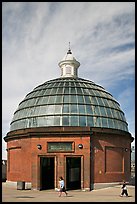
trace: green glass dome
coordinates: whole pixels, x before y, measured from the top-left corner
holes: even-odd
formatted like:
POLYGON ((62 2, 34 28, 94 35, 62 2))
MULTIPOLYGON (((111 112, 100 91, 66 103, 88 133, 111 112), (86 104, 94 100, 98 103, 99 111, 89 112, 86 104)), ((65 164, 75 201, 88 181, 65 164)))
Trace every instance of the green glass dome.
POLYGON ((11 131, 20 129, 37 127, 64 126, 85 126, 105 128, 111 128, 119 130, 128 131, 128 125, 125 118, 124 114, 120 107, 119 103, 115 100, 111 94, 107 92, 104 88, 98 85, 91 81, 76 77, 61 77, 46 82, 40 85, 35 88, 28 94, 26 96, 23 101, 19 104, 18 108, 15 112, 11 124, 10 129, 11 131))

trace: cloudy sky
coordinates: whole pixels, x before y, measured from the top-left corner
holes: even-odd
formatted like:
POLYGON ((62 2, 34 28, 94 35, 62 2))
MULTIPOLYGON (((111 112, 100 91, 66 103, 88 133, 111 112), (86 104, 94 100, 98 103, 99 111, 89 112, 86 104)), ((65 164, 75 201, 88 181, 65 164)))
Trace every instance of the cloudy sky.
MULTIPOLYGON (((13 115, 19 104, 30 91, 34 88, 48 80, 60 77, 60 69, 58 65, 59 61, 64 57, 69 47, 69 41, 72 52, 75 57, 81 64, 79 68, 79 77, 87 79, 92 81, 99 85, 103 86, 120 104, 122 110, 124 111, 128 124, 129 131, 134 138, 135 134, 135 2, 45 2, 3 2, 2 7, 2 132, 3 138, 10 129, 10 125, 13 115)), ((6 160, 6 144, 2 138, 2 158, 6 160)))

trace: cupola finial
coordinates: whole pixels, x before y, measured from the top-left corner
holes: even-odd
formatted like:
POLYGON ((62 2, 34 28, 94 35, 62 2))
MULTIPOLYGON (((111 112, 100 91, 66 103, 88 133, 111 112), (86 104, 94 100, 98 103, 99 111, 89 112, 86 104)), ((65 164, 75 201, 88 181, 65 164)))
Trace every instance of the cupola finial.
POLYGON ((69 44, 69 48, 66 55, 64 57, 59 63, 60 64, 58 64, 61 69, 61 77, 71 77, 75 78, 78 77, 78 70, 77 72, 79 65, 80 67, 80 63, 76 60, 72 54, 70 47, 70 41, 69 44))
POLYGON ((67 54, 72 54, 70 47, 70 41, 69 43, 69 48, 67 54))

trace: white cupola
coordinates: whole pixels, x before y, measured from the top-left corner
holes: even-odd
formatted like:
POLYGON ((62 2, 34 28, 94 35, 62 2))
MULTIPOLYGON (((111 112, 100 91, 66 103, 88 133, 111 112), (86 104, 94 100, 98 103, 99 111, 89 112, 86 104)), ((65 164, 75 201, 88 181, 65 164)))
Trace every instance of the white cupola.
POLYGON ((73 57, 71 49, 69 48, 68 52, 67 53, 64 57, 59 63, 60 64, 58 64, 61 69, 61 77, 70 77, 77 78, 78 76, 78 68, 80 65, 80 63, 73 57))

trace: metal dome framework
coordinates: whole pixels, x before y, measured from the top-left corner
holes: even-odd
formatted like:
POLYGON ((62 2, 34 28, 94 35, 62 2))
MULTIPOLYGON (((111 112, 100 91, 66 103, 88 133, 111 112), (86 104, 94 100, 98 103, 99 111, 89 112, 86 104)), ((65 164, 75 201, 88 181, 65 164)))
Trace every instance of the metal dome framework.
POLYGON ((19 105, 17 110, 15 111, 13 119, 11 123, 10 129, 11 131, 20 129, 37 127, 60 126, 85 126, 105 128, 110 128, 114 129, 121 130, 128 132, 128 125, 125 118, 124 114, 120 107, 119 103, 115 100, 111 94, 107 92, 104 88, 98 85, 91 81, 80 78, 74 78, 68 77, 60 78, 62 77, 45 82, 32 90, 24 99, 19 105))

